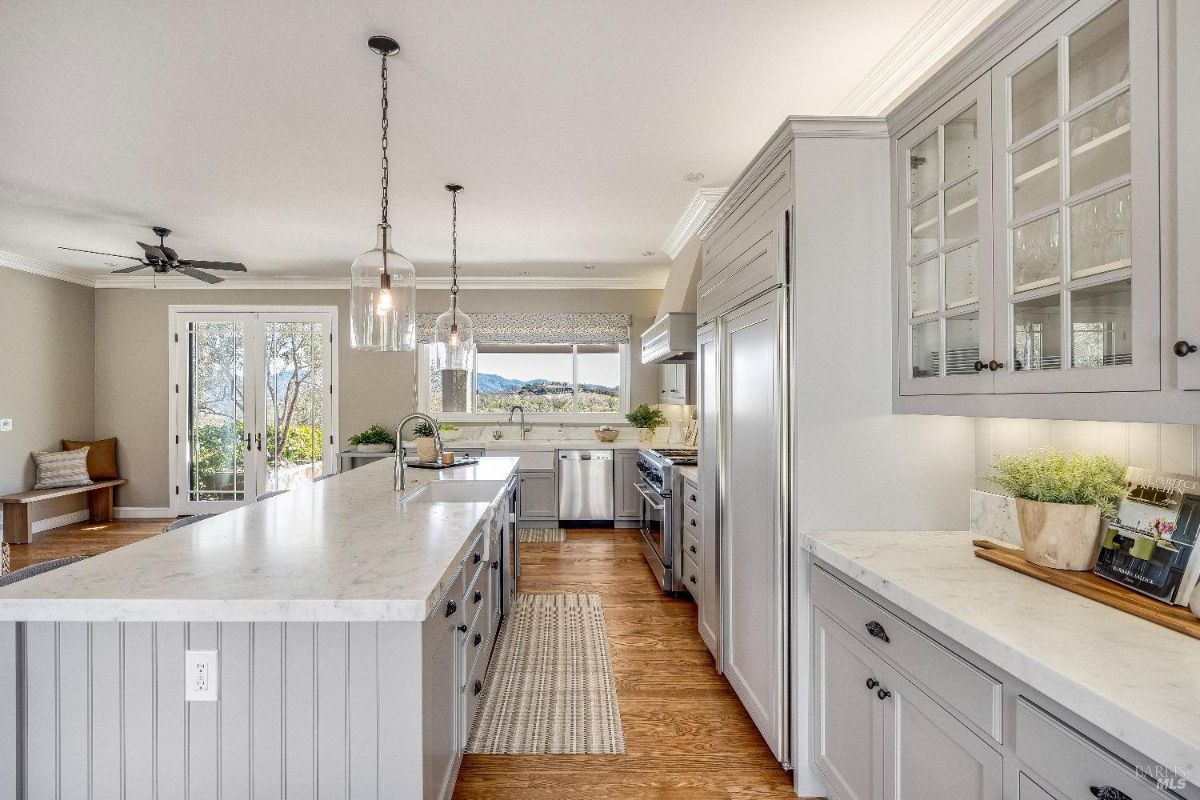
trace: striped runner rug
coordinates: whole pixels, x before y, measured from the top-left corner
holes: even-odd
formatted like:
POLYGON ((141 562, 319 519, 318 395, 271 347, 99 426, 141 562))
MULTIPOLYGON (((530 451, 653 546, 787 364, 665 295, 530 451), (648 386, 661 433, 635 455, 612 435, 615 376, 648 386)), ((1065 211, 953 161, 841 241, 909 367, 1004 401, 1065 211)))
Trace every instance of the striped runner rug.
POLYGON ((502 627, 467 752, 480 754, 625 754, 625 746, 600 595, 594 594, 518 594, 513 610, 502 627))
POLYGON ((563 528, 523 528, 518 531, 520 542, 564 542, 567 534, 563 528))

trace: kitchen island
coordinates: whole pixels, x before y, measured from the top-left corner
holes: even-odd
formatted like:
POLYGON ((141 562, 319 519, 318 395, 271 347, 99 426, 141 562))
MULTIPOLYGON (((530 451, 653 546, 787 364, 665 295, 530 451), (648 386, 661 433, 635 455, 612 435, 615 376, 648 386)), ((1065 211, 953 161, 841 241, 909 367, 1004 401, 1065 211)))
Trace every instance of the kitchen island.
POLYGON ((515 522, 511 513, 517 463, 514 458, 485 458, 473 465, 437 471, 409 469, 407 491, 394 492, 392 462, 374 464, 0 589, 0 798, 71 796, 89 786, 92 797, 273 797, 436 798, 450 796, 504 605, 503 593, 513 591, 515 522), (216 665, 205 678, 190 670, 189 652, 216 665))

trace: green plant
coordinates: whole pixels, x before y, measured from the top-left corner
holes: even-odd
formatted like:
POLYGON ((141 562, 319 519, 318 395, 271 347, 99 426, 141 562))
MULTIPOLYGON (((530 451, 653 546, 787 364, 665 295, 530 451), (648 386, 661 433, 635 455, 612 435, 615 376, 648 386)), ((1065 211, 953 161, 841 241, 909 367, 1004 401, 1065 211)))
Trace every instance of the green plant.
POLYGON ((1044 448, 1025 455, 998 456, 993 465, 995 470, 988 480, 1019 498, 1054 503, 1096 505, 1103 516, 1111 517, 1116 513, 1117 505, 1127 492, 1124 482, 1125 467, 1110 456, 1075 453, 1066 455, 1052 448, 1044 448))
POLYGON ((382 426, 376 424, 371 426, 364 431, 348 438, 351 445, 369 444, 386 444, 395 445, 395 439, 392 433, 382 426))
POLYGON ((444 423, 438 426, 440 431, 453 431, 458 429, 454 424, 444 423))
POLYGON ((646 428, 652 430, 656 428, 667 424, 668 420, 660 409, 651 409, 648 405, 643 403, 636 408, 629 412, 626 416, 627 421, 635 427, 640 428, 646 428))
POLYGON ((420 421, 413 429, 414 436, 418 438, 432 438, 436 436, 436 432, 433 425, 426 421, 420 421))

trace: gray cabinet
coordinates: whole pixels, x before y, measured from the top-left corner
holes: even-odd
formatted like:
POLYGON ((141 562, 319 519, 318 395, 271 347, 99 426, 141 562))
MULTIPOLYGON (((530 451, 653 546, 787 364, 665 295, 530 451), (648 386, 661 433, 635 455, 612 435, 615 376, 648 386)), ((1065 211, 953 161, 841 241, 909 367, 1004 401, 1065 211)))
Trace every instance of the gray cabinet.
POLYGON ((422 690, 422 737, 425 798, 448 798, 452 792, 459 765, 461 712, 462 697, 459 680, 462 659, 461 636, 458 630, 459 614, 446 617, 439 607, 425 624, 434 627, 433 640, 425 655, 423 668, 424 674, 422 690))
POLYGON ((881 665, 877 657, 824 613, 815 611, 813 623, 814 645, 814 702, 815 764, 830 786, 842 800, 881 800, 883 788, 883 707, 877 695, 881 665))
POLYGON ((641 509, 641 496, 635 487, 639 474, 637 469, 638 451, 634 450, 615 451, 614 520, 639 521, 641 509))
POLYGON ((546 471, 521 471, 520 476, 520 519, 557 519, 557 498, 556 473, 551 470, 546 471))
POLYGON ((659 368, 659 403, 666 404, 692 404, 694 395, 692 379, 692 369, 690 364, 685 362, 661 364, 659 368))
POLYGON ((700 565, 702 587, 698 601, 698 627, 701 637, 712 654, 719 669, 721 662, 720 546, 717 515, 718 484, 717 480, 720 409, 718 339, 715 324, 708 324, 697 332, 697 380, 699 388, 698 430, 699 466, 698 504, 700 523, 699 546, 702 554, 700 565))

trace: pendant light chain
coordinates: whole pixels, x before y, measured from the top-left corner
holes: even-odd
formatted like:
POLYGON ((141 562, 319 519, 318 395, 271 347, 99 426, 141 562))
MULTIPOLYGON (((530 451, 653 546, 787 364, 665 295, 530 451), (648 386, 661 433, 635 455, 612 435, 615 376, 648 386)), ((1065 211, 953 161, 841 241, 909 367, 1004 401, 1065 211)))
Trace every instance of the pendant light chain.
POLYGON ((381 221, 384 225, 388 224, 389 163, 388 154, 388 71, 387 67, 388 55, 382 55, 381 80, 382 89, 381 102, 381 140, 382 154, 381 165, 382 169, 381 186, 381 221))

